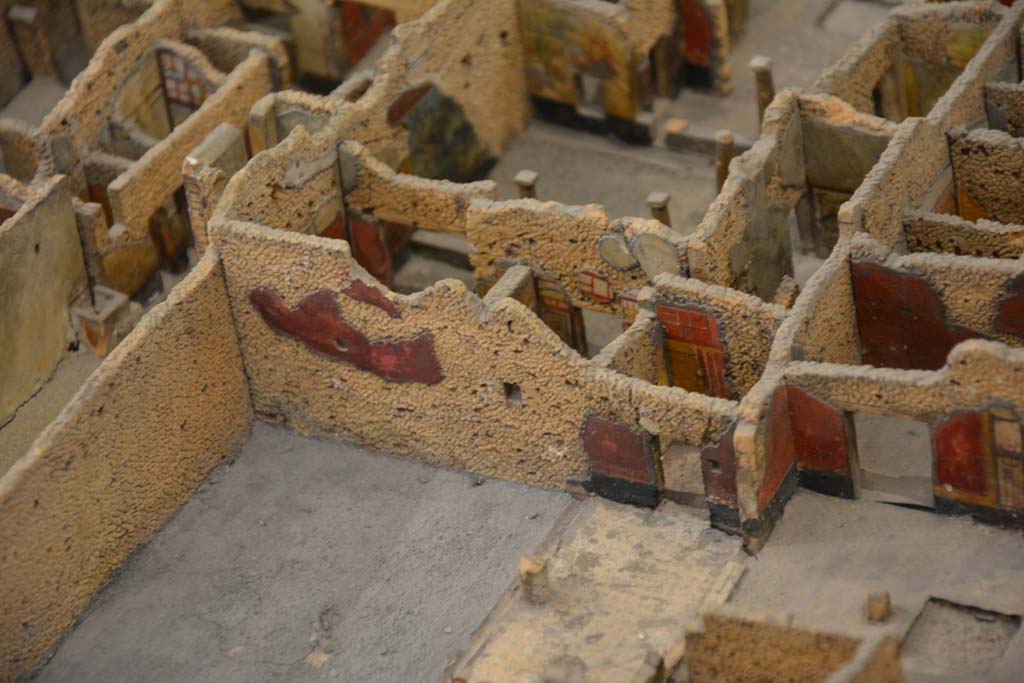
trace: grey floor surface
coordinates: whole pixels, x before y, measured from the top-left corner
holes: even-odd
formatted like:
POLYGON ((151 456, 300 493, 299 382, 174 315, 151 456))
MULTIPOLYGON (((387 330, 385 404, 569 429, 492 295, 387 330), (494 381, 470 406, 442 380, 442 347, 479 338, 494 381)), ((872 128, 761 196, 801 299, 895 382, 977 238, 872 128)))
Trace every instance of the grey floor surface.
POLYGON ((650 217, 650 210, 645 201, 650 192, 667 192, 671 195, 670 212, 673 228, 682 234, 693 233, 715 195, 715 170, 711 156, 628 144, 612 138, 540 121, 533 120, 521 136, 504 151, 489 177, 498 184, 499 197, 504 199, 518 197, 518 188, 512 179, 522 169, 538 171, 537 198, 575 205, 594 203, 604 206, 610 219, 627 216, 650 217))
POLYGON ((247 681, 437 682, 449 659, 455 657, 515 578, 518 558, 538 546, 572 500, 565 494, 451 472, 341 444, 304 438, 280 428, 258 423, 239 457, 217 468, 198 492, 147 545, 131 557, 123 571, 98 597, 35 680, 48 682, 247 681))
POLYGON ((836 633, 867 634, 891 631, 899 635, 911 633, 902 653, 909 683, 1017 683, 1024 668, 1024 634, 1019 631, 1020 615, 1024 614, 1024 533, 930 512, 862 500, 848 501, 799 489, 790 501, 766 546, 752 562, 729 602, 752 612, 836 633), (915 633, 915 626, 928 611, 929 600, 945 601, 968 609, 987 610, 1010 616, 1016 624, 993 643, 991 633, 975 639, 954 611, 927 622, 924 636, 915 633), (887 624, 873 624, 864 618, 864 603, 869 593, 888 591, 892 597, 893 615, 887 624))
POLYGON ((685 119, 691 124, 710 131, 724 127, 751 140, 757 139, 758 129, 755 80, 748 62, 756 55, 772 58, 775 92, 787 87, 809 90, 821 72, 835 63, 858 38, 884 19, 894 3, 874 0, 750 0, 747 31, 732 43, 732 49, 726 61, 732 71, 733 93, 728 97, 692 89, 685 89, 665 107, 669 115, 685 119))

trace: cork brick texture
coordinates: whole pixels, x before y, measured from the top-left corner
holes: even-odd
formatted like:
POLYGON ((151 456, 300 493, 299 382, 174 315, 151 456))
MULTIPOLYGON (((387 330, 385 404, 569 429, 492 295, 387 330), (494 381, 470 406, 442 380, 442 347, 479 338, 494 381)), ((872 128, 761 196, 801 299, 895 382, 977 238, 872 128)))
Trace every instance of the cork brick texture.
MULTIPOLYGON (((654 507, 665 496, 667 454, 675 444, 696 448, 711 525, 742 537, 749 553, 761 549, 799 484, 842 497, 857 497, 854 412, 903 417, 928 423, 936 510, 1018 528, 1024 524, 1021 429, 1024 412, 1024 280, 1019 175, 1024 158, 1008 90, 990 83, 1018 83, 1024 3, 1009 7, 983 1, 899 6, 806 92, 781 90, 765 112, 759 140, 732 163, 724 186, 695 232, 685 238, 647 216, 610 219, 602 205, 499 198, 494 181, 416 176, 437 151, 412 134, 406 114, 421 105, 452 114, 451 143, 472 159, 496 158, 525 130, 538 81, 538 28, 521 17, 535 2, 444 0, 394 28, 392 42, 362 86, 337 96, 283 91, 297 74, 281 41, 245 36, 237 3, 159 0, 129 25, 103 14, 89 37, 96 55, 52 113, 33 131, 0 125, 0 143, 16 151, 10 175, 0 175, 5 260, 4 301, 30 290, 45 309, 30 326, 14 321, 15 372, 4 372, 0 421, 42 383, 74 335, 66 310, 95 277, 129 292, 140 288, 157 264, 148 220, 180 187, 190 154, 223 122, 246 144, 244 166, 199 179, 187 189, 202 256, 186 278, 136 325, 0 483, 0 680, 21 676, 45 656, 118 566, 188 498, 212 467, 241 448, 254 419, 479 475, 654 507), (88 190, 87 175, 123 167, 100 154, 118 91, 133 66, 160 45, 188 57, 216 88, 200 107, 108 183, 112 225, 88 190), (448 278, 406 295, 373 277, 345 236, 354 216, 367 223, 465 236, 476 287, 448 278), (795 298, 780 297, 794 274, 788 217, 819 190, 847 197, 826 221, 800 223, 823 261, 795 298), (590 359, 570 343, 584 309, 618 317, 623 333, 590 359), (23 361, 24 335, 42 340, 23 361)), ((894 645, 739 617, 706 617, 688 658, 691 680, 756 680, 767 671, 787 680, 897 680, 894 645), (760 661, 735 648, 746 641, 781 643, 779 660, 760 661)), ((667 3, 633 0, 609 8, 582 1, 593 35, 615 36, 616 84, 676 25, 667 3)), ((576 3, 565 0, 530 15, 545 31, 576 3)), ((718 19, 716 46, 729 48, 718 19)), ((23 312, 8 305, 2 322, 23 312)))

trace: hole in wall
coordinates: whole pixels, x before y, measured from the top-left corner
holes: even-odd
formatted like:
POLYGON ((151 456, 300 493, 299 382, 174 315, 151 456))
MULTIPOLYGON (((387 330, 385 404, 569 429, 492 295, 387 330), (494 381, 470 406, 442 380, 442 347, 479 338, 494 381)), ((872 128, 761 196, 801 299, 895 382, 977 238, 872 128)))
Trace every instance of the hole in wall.
POLYGON ((521 406, 523 405, 521 390, 518 384, 509 382, 504 382, 503 385, 505 398, 509 405, 521 406))

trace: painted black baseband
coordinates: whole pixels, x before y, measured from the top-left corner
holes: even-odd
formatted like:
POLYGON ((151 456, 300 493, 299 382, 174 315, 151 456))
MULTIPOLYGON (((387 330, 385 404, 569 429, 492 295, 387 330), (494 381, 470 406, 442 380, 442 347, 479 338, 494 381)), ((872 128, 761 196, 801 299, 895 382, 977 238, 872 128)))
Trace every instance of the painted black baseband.
POLYGON ((738 535, 742 533, 739 511, 738 509, 724 505, 708 502, 708 506, 711 526, 727 533, 734 535, 738 535))
POLYGON ((799 470, 799 482, 802 487, 823 494, 850 499, 855 499, 855 489, 852 477, 838 473, 807 470, 799 470))
POLYGON ((970 516, 981 522, 1003 527, 1020 529, 1024 527, 1024 511, 1016 511, 972 505, 935 495, 935 511, 942 514, 957 516, 970 516))
POLYGON ((764 511, 756 518, 743 521, 742 528, 744 535, 750 538, 764 540, 770 533, 776 521, 781 517, 786 503, 790 499, 798 484, 799 477, 797 468, 793 465, 787 473, 772 499, 764 511))
POLYGON ((656 507, 659 502, 659 491, 657 486, 653 484, 643 484, 601 475, 594 475, 590 480, 584 483, 584 488, 591 492, 616 502, 647 507, 656 507))
POLYGON ((649 127, 642 123, 609 115, 599 118, 581 115, 573 106, 539 97, 530 97, 535 115, 543 120, 583 131, 599 134, 611 134, 628 143, 648 146, 652 141, 649 127))

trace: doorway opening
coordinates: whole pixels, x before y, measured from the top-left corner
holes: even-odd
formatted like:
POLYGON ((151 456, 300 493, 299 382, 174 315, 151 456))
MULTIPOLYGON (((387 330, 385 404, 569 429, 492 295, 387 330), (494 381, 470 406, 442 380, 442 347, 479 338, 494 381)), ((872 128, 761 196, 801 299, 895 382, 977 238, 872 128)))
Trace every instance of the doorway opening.
POLYGON ((932 475, 933 461, 929 426, 925 423, 903 418, 856 413, 854 417, 861 476, 861 498, 883 502, 934 508, 934 498, 932 490, 932 475))

